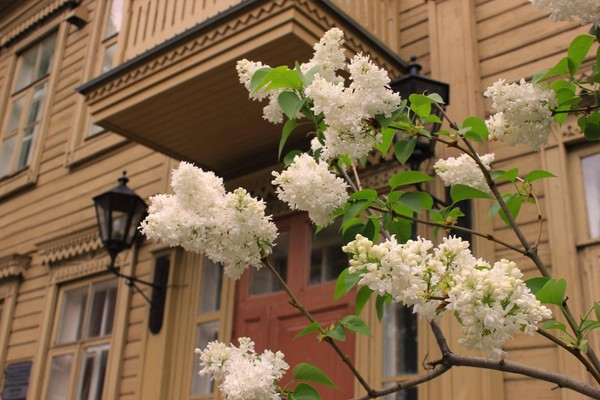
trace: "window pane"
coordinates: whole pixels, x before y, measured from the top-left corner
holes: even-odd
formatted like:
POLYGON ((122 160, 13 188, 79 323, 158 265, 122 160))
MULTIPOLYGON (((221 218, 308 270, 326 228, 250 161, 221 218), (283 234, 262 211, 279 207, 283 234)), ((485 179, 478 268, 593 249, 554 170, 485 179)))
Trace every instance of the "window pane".
POLYGON ((386 304, 384 308, 383 327, 383 347, 382 370, 384 377, 392 377, 404 374, 411 374, 417 372, 418 359, 417 358, 418 339, 417 330, 417 320, 416 315, 412 313, 412 309, 399 304, 393 303, 391 304, 386 304))
POLYGON ((63 343, 78 340, 81 335, 81 330, 83 318, 87 297, 87 287, 66 291, 63 297, 63 303, 60 315, 58 332, 57 333, 57 343, 63 343))
POLYGON ((53 56, 55 44, 56 35, 52 35, 45 40, 41 44, 41 48, 39 56, 39 61, 36 75, 36 79, 39 79, 49 74, 51 71, 53 56))
MULTIPOLYGON (((266 268, 262 268, 258 270, 251 268, 251 295, 258 295, 278 291, 282 289, 280 284, 276 280, 270 271, 266 268)), ((273 252, 268 258, 269 261, 285 281, 287 274, 289 236, 289 232, 282 231, 276 240, 273 248, 273 252)))
MULTIPOLYGON (((219 325, 218 321, 214 321, 198 325, 196 329, 196 339, 195 344, 196 348, 205 349, 209 342, 219 339, 218 338, 219 325)), ((193 395, 208 394, 213 392, 213 382, 208 375, 201 376, 198 374, 200 370, 199 362, 197 356, 194 359, 191 394, 193 395)))
POLYGON ((104 38, 109 37, 119 32, 121 27, 123 12, 123 0, 113 0, 111 3, 108 19, 105 31, 104 38))
POLYGON ((80 372, 81 371, 79 388, 78 393, 78 400, 101 400, 102 396, 105 377, 106 366, 108 355, 108 346, 97 346, 99 347, 87 348, 83 356, 80 372))
POLYGON ((115 43, 106 47, 104 51, 104 55, 102 60, 101 73, 107 72, 108 71, 112 68, 113 64, 114 57, 116 49, 116 43, 115 43))
POLYGON ((18 75, 15 90, 19 90, 28 85, 33 81, 35 64, 37 54, 38 50, 38 46, 34 46, 23 53, 19 58, 20 63, 18 75))
POLYGON ((113 325, 117 288, 117 282, 115 278, 111 280, 92 285, 90 308, 88 315, 88 328, 87 337, 89 338, 107 335, 111 333, 113 325))
POLYGON ((582 165, 588 220, 589 234, 591 239, 598 238, 600 237, 600 153, 582 158, 582 165))
POLYGON ((220 301, 223 276, 223 269, 220 264, 216 264, 205 257, 204 262, 201 283, 200 301, 198 307, 198 315, 209 312, 216 311, 220 308, 220 301))
POLYGON ((325 282, 336 279, 339 274, 348 266, 348 257, 341 249, 343 244, 339 232, 340 223, 336 223, 322 230, 315 235, 312 242, 309 281, 310 284, 316 284, 325 282))
POLYGON ((27 120, 27 125, 32 124, 41 120, 43 104, 46 94, 47 82, 46 82, 35 87, 31 103, 27 120))
POLYGON ((46 398, 46 400, 67 400, 72 362, 72 355, 68 354, 66 355, 56 356, 52 358, 46 398))
POLYGON ((90 124, 90 125, 86 134, 86 137, 90 137, 100 133, 104 131, 104 127, 103 129, 101 126, 94 124, 90 124))
POLYGON ((24 168, 30 164, 31 160, 32 149, 34 145, 34 140, 39 126, 35 125, 30 127, 25 130, 23 138, 20 146, 19 153, 17 159, 16 172, 24 168))
POLYGON ((23 108, 25 96, 22 96, 14 101, 13 101, 8 121, 7 129, 7 133, 14 131, 18 128, 23 108))
POLYGON ((10 171, 10 167, 12 156, 14 152, 16 141, 17 136, 13 136, 8 138, 3 141, 0 150, 0 177, 7 175, 10 171))

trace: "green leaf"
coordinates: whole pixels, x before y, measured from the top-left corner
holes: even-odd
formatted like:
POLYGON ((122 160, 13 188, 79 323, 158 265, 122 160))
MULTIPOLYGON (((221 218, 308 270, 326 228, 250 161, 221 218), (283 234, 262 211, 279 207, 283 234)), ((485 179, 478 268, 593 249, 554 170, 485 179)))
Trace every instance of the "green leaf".
POLYGON ((398 199, 397 203, 401 204, 407 207, 413 211, 419 213, 423 208, 427 209, 431 209, 433 205, 433 199, 429 193, 425 192, 406 192, 398 199))
POLYGON ((338 389, 335 385, 331 380, 325 373, 315 366, 311 364, 307 363, 300 363, 293 369, 293 379, 298 380, 303 380, 318 383, 331 388, 338 389))
POLYGON ((584 133, 587 140, 593 141, 600 140, 600 113, 597 112, 592 114, 583 116, 578 120, 578 124, 584 133))
MULTIPOLYGON (((523 199, 521 195, 515 194, 508 198, 505 202, 508 209, 510 213, 514 220, 516 220, 520 211, 523 199)), ((505 213, 502 209, 498 210, 499 215, 506 225, 510 227, 510 223, 505 213)))
POLYGON ((540 327, 541 330, 551 330, 555 329, 560 330, 564 332, 566 332, 566 328, 565 324, 557 321, 552 320, 548 320, 543 323, 540 327))
POLYGON ((251 79, 250 86, 250 92, 255 92, 264 79, 270 72, 273 69, 269 67, 264 67, 257 70, 256 70, 251 79))
POLYGON ((399 186, 409 185, 429 181, 434 179, 432 177, 424 173, 417 171, 405 171, 396 174, 390 178, 389 183, 392 189, 393 189, 399 186))
POLYGON ((490 199, 494 197, 490 194, 482 191, 471 187, 466 185, 457 184, 452 186, 450 192, 452 201, 456 203, 457 202, 464 200, 478 198, 485 198, 490 199))
POLYGON ((321 71, 321 67, 320 65, 316 65, 304 74, 301 74, 301 77, 304 87, 308 87, 313 82, 315 74, 321 71))
POLYGON ((297 334, 295 335, 293 339, 295 339, 306 335, 315 332, 319 331, 320 326, 318 322, 314 322, 310 324, 297 334))
POLYGON ((299 150, 293 150, 289 152, 288 152, 284 158, 284 164, 287 166, 291 165, 295 157, 302 154, 303 152, 299 150))
POLYGON ((600 321, 600 304, 599 302, 595 302, 593 306, 594 312, 598 321, 600 321))
POLYGON ((470 116, 463 121, 462 128, 470 127, 471 128, 465 136, 470 139, 480 143, 487 141, 489 136, 489 132, 486 124, 484 120, 478 117, 470 116))
POLYGON ((346 337, 346 334, 344 326, 338 323, 333 328, 333 329, 326 331, 326 335, 331 338, 337 340, 341 341, 345 341, 346 337))
POLYGON ((320 394, 315 388, 310 385, 306 383, 298 383, 294 390, 292 397, 293 397, 293 400, 320 400, 320 394))
POLYGON ((418 94, 411 94, 409 97, 410 109, 414 111, 420 118, 425 118, 431 114, 431 104, 436 102, 435 100, 424 95, 418 94))
POLYGON ((557 176, 545 170, 533 170, 526 175, 524 176, 524 180, 529 183, 533 182, 533 181, 541 179, 548 178, 556 177, 557 176))
POLYGON ((384 307, 386 303, 390 303, 392 299, 390 295, 386 294, 387 295, 378 295, 376 299, 376 308, 377 316, 379 321, 382 321, 384 314, 384 307))
POLYGON ((361 318, 356 315, 351 315, 343 318, 340 322, 342 325, 352 332, 356 333, 360 333, 367 336, 372 336, 371 332, 367 325, 361 318))
POLYGON ((518 176, 519 170, 518 168, 514 168, 508 171, 493 171, 492 174, 492 178, 495 180, 506 180, 512 182, 513 184, 518 176))
POLYGON ((377 239, 379 235, 379 223, 375 216, 375 219, 371 218, 369 218, 365 225, 361 234, 365 237, 374 242, 378 240, 377 239))
POLYGON ((558 305, 562 307, 566 290, 566 284, 567 284, 565 279, 555 280, 557 279, 551 279, 536 293, 536 297, 541 303, 558 305))
POLYGON ((354 218, 358 215, 372 203, 372 200, 362 200, 352 203, 348 203, 349 205, 346 210, 343 219, 343 224, 350 220, 354 218))
POLYGON ((568 70, 568 57, 564 57, 552 68, 549 70, 544 78, 545 78, 557 75, 565 75, 568 70))
POLYGON ((297 126, 297 121, 294 119, 289 119, 284 125, 283 129, 282 130, 282 134, 279 145, 278 152, 278 159, 280 159, 283 148, 288 138, 293 131, 297 126))
POLYGON ((594 37, 589 35, 579 35, 573 39, 568 48, 568 66, 570 71, 572 75, 576 73, 591 47, 594 42, 594 37))
POLYGON ((391 235, 395 235, 398 242, 400 243, 404 243, 411 238, 412 234, 412 225, 410 221, 399 218, 401 219, 391 220, 385 224, 385 228, 391 235))
POLYGON ((549 70, 546 70, 548 69, 537 72, 536 75, 535 73, 531 81, 531 83, 535 85, 536 84, 540 81, 544 79, 544 77, 548 74, 549 70))
POLYGON ((364 189, 357 192, 356 192, 349 196, 349 201, 360 200, 366 200, 373 199, 377 198, 378 194, 376 190, 372 189, 364 189))
POLYGON ((343 243, 346 244, 354 240, 355 240, 357 234, 362 234, 364 230, 365 222, 357 218, 354 218, 343 225, 344 229, 342 235, 343 243))
POLYGON ((581 331, 590 331, 596 329, 600 327, 600 321, 587 320, 583 320, 581 324, 581 331))
POLYGON ((436 93, 432 93, 426 96, 431 99, 435 102, 439 104, 444 104, 444 101, 440 95, 436 93))
POLYGON ((529 279, 525 281, 526 286, 530 289, 531 293, 535 295, 539 292, 539 290, 543 288, 550 279, 551 278, 543 277, 535 277, 529 279))
POLYGON ((302 87, 302 81, 297 71, 288 69, 288 66, 281 66, 270 70, 259 84, 257 90, 266 85, 265 91, 282 88, 300 90, 302 87))
POLYGON ((394 153, 397 160, 403 165, 405 164, 412 154, 417 142, 417 138, 412 138, 407 141, 403 140, 397 141, 394 145, 394 153))
POLYGON ((395 129, 385 127, 381 129, 382 139, 381 143, 377 144, 373 147, 385 155, 387 154, 396 134, 396 129, 395 129))
POLYGON ((355 309, 355 315, 359 315, 362 310, 373 293, 373 290, 371 289, 367 286, 362 286, 358 291, 356 296, 355 309))
POLYGON ((337 279, 334 294, 334 300, 338 300, 342 296, 350 291, 357 283, 360 279, 360 274, 357 273, 353 274, 349 274, 349 268, 345 268, 340 274, 337 279))
POLYGON ((285 91, 280 93, 277 99, 279 105, 284 114, 291 120, 296 118, 296 116, 301 109, 304 103, 304 101, 298 97, 296 93, 289 91, 285 91))

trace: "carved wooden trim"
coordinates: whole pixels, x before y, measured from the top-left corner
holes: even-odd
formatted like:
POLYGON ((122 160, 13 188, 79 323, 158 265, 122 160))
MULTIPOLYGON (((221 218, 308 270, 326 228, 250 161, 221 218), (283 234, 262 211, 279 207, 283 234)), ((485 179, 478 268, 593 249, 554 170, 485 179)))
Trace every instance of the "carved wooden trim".
POLYGON ((48 244, 42 248, 40 252, 42 265, 47 265, 66 260, 88 253, 95 251, 103 247, 97 232, 89 232, 75 237, 63 240, 57 243, 48 244))
MULTIPOLYGON (((331 15, 317 2, 313 0, 273 0, 225 22, 220 25, 199 34, 186 42, 167 50, 145 63, 133 67, 114 79, 90 90, 85 94, 87 103, 90 103, 106 97, 151 75, 157 73, 186 58, 201 52, 205 49, 238 33, 249 26, 257 24, 287 9, 294 8, 311 18, 323 26, 325 30, 337 25, 337 20, 331 15)), ((364 41, 360 39, 351 31, 347 31, 345 37, 346 47, 356 53, 359 52, 370 53, 372 60, 381 67, 389 71, 393 78, 399 76, 400 72, 397 65, 392 65, 377 53, 371 52, 372 48, 364 41)), ((177 36, 185 37, 189 30, 177 36)), ((143 54, 137 57, 144 57, 143 54)))
POLYGON ((79 4, 80 0, 47 0, 42 2, 41 2, 19 18, 14 23, 16 26, 0 37, 0 48, 8 47, 54 15, 55 14, 65 8, 69 7, 73 8, 79 4))
POLYGON ((0 280, 10 278, 21 278, 24 274, 26 269, 29 265, 31 259, 29 256, 25 256, 18 254, 13 254, 0 258, 0 280))
MULTIPOLYGON (((104 254, 95 257, 91 256, 89 258, 79 257, 78 259, 65 262, 62 262, 52 266, 49 279, 50 283, 55 284, 68 281, 95 274, 101 273, 106 271, 110 261, 108 254, 104 254)), ((115 263, 115 267, 122 268, 129 258, 130 251, 124 251, 118 255, 115 263)))

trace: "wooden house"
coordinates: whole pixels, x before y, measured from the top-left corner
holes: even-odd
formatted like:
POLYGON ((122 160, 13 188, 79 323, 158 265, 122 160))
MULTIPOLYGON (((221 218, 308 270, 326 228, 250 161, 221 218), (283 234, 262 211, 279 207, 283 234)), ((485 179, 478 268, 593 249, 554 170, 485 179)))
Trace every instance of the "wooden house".
MULTIPOLYGON (((416 55, 425 75, 451 84, 449 113, 457 121, 471 115, 485 116, 493 111, 481 92, 501 77, 513 82, 550 66, 563 56, 572 37, 588 29, 575 23, 554 23, 524 0, 0 0, 0 371, 1 399, 98 399, 141 400, 218 398, 218 389, 204 377, 199 377, 193 349, 215 339, 229 341, 241 336, 251 336, 259 348, 282 349, 291 365, 304 360, 321 366, 343 390, 323 392, 325 398, 346 399, 361 396, 363 390, 331 350, 311 337, 292 338, 307 324, 289 304, 275 282, 261 272, 247 272, 238 283, 223 277, 220 268, 201 256, 146 240, 119 255, 116 265, 121 273, 151 281, 157 264, 170 265, 163 326, 156 335, 149 331, 148 287, 138 291, 107 271, 108 257, 99 239, 92 198, 114 186, 122 171, 126 169, 130 187, 143 198, 169 191, 169 172, 183 159, 221 175, 230 188, 242 186, 266 200, 282 233, 275 256, 291 287, 325 325, 353 312, 355 306, 349 296, 333 302, 333 278, 339 267, 339 240, 325 231, 315 237, 305 215, 287 212, 275 199, 269 171, 276 165, 280 128, 261 120, 261 105, 250 101, 235 72, 235 62, 244 57, 274 66, 308 60, 314 43, 333 25, 345 30, 347 51, 367 53, 395 79, 404 75, 409 57, 416 55)), ((600 144, 584 143, 576 123, 568 121, 554 131, 550 146, 539 152, 504 145, 482 146, 481 152, 496 152, 496 168, 548 169, 561 178, 536 185, 544 220, 538 250, 555 275, 569 279, 569 300, 578 314, 600 296, 600 144)), ((436 356, 436 346, 426 324, 401 307, 390 307, 381 325, 371 307, 361 315, 373 326, 373 338, 349 336, 340 346, 374 387, 383 387, 424 372, 423 362, 436 356)), ((579 399, 583 396, 516 375, 458 367, 440 378, 392 397, 399 399, 579 399)), ((509 358, 565 372, 586 382, 590 379, 572 356, 539 337, 525 337, 508 343, 509 358)), ((472 226, 514 244, 516 239, 500 220, 488 221, 486 203, 472 208, 472 226)), ((474 253, 487 259, 512 258, 530 275, 534 266, 523 257, 480 238, 473 238, 474 253)), ((380 160, 364 178, 367 185, 381 188, 398 168, 380 160)), ((535 207, 526 207, 519 218, 527 235, 536 239, 539 223, 535 207)), ((442 323, 452 347, 458 351, 459 328, 447 318, 442 323)), ((438 182, 427 187, 442 199, 445 190, 438 182)), ((453 154, 438 147, 437 158, 453 154)), ((421 168, 431 173, 431 162, 421 168)))

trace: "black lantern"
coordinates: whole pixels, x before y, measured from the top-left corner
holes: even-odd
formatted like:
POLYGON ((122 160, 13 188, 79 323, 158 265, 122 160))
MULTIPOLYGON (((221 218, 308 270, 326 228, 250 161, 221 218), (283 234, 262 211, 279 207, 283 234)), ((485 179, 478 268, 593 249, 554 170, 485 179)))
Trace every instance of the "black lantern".
POLYGON ((124 170, 122 177, 118 179, 119 185, 93 198, 95 205, 100 236, 103 243, 110 256, 110 263, 107 267, 110 272, 119 277, 126 279, 128 285, 138 290, 150 305, 149 327, 152 333, 158 333, 162 326, 164 306, 166 294, 169 266, 158 263, 155 267, 154 281, 152 283, 141 280, 135 277, 122 274, 115 268, 115 261, 118 254, 124 250, 131 248, 139 233, 138 227, 146 215, 147 206, 143 200, 127 186, 128 179, 124 170), (152 299, 148 298, 136 285, 138 283, 152 287, 152 299))
MULTIPOLYGON (((423 68, 416 62, 416 58, 414 55, 411 59, 411 63, 407 66, 408 70, 408 74, 390 83, 390 86, 393 91, 398 92, 403 99, 409 100, 409 96, 414 93, 427 95, 428 94, 436 93, 440 95, 446 105, 449 104, 449 85, 445 83, 420 75, 419 71, 423 68)), ((412 170, 418 170, 421 163, 425 160, 433 157, 435 152, 435 141, 422 136, 419 137, 412 155, 408 160, 412 170)), ((440 124, 433 124, 427 128, 429 132, 434 135, 438 132, 441 126, 440 124)), ((431 113, 437 115, 441 120, 442 114, 441 110, 434 107, 431 113)))
POLYGON ((95 204, 99 230, 101 239, 105 247, 109 253, 113 264, 117 254, 126 249, 130 249, 138 235, 138 227, 146 215, 147 207, 144 201, 127 186, 128 179, 123 171, 123 176, 118 179, 119 185, 102 194, 92 198, 95 204))

